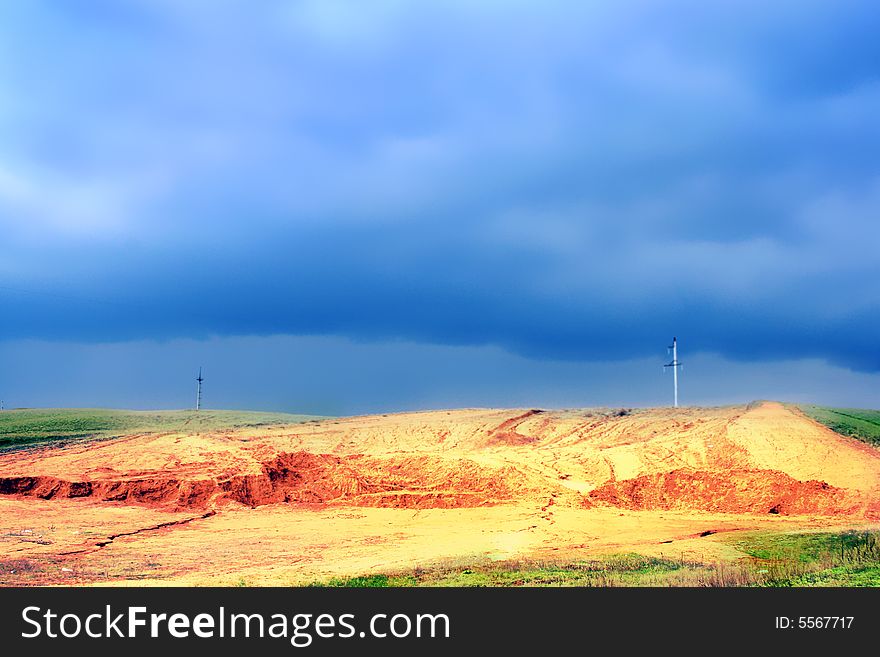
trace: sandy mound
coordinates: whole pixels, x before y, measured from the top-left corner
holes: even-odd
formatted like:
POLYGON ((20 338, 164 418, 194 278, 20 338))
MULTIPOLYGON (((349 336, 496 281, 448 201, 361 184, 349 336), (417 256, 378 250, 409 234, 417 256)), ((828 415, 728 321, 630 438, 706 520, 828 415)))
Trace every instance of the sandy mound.
POLYGON ((780 405, 769 403, 753 408, 619 410, 615 411, 461 410, 351 418, 262 430, 254 429, 189 435, 177 434, 140 435, 114 440, 0 455, 0 495, 44 499, 87 498, 101 502, 145 505, 173 509, 211 509, 233 504, 255 507, 278 504, 416 508, 454 508, 533 503, 544 512, 552 505, 576 507, 611 506, 631 510, 693 509, 725 513, 794 514, 876 517, 880 508, 880 452, 843 437, 780 405))

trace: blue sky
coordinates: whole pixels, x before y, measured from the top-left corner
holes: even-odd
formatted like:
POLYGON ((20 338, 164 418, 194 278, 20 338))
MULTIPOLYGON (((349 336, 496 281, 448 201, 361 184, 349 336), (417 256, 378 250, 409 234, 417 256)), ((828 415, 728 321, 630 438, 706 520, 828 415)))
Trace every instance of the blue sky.
POLYGON ((659 372, 671 335, 679 335, 686 364, 681 398, 688 403, 723 403, 767 397, 880 407, 880 221, 880 41, 873 32, 880 10, 873 2, 336 2, 19 2, 0 6, 0 397, 15 406, 185 406, 198 364, 209 375, 209 405, 341 413, 464 405, 648 405, 668 402, 669 379, 659 372))

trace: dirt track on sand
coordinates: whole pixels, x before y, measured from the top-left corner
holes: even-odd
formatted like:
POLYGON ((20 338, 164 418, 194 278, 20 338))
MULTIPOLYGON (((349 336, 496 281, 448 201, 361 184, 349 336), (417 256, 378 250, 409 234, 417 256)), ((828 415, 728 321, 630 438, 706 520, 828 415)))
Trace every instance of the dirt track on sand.
POLYGON ((280 427, 192 434, 153 434, 0 455, 0 584, 54 583, 229 584, 243 579, 250 584, 289 584, 328 576, 400 569, 448 559, 536 557, 577 558, 599 553, 633 551, 649 554, 671 551, 721 557, 736 556, 727 545, 698 535, 706 531, 872 526, 880 523, 880 451, 832 432, 780 404, 766 403, 753 407, 636 410, 624 414, 596 411, 460 410, 348 418, 280 427))

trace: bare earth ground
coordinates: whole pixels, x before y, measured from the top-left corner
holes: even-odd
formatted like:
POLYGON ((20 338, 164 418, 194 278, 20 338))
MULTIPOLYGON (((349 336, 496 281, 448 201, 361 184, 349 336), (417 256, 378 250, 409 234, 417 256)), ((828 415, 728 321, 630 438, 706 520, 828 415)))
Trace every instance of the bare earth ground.
POLYGON ((722 539, 726 532, 765 529, 783 531, 880 526, 880 451, 840 435, 775 402, 751 407, 636 410, 626 414, 594 411, 456 410, 328 420, 280 427, 191 434, 152 434, 0 454, 0 584, 290 585, 344 575, 386 572, 458 560, 519 558, 580 559, 602 554, 632 552, 699 559, 735 559, 743 555, 722 539))

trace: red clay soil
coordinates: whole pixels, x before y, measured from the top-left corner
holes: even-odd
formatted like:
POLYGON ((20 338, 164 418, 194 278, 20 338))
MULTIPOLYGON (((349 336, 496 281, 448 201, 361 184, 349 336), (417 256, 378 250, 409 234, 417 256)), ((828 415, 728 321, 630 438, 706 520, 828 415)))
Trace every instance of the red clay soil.
POLYGON ((595 502, 605 502, 615 506, 632 510, 667 510, 688 508, 721 513, 767 513, 783 515, 852 515, 861 508, 858 497, 847 491, 816 480, 798 481, 782 472, 770 470, 729 470, 725 472, 702 472, 681 469, 669 472, 650 474, 622 481, 610 481, 590 492, 589 499, 595 502))
POLYGON ((161 478, 90 481, 67 481, 51 476, 15 476, 0 478, 0 494, 40 498, 45 500, 69 498, 95 498, 107 502, 120 502, 144 504, 154 506, 205 507, 216 486, 215 482, 208 480, 180 481, 173 478, 161 478))
POLYGON ((46 500, 61 498, 94 498, 107 502, 120 502, 178 509, 194 508, 200 509, 230 501, 253 507, 269 504, 323 504, 332 503, 371 507, 432 508, 450 508, 492 505, 509 499, 526 488, 523 475, 510 467, 483 467, 464 459, 452 461, 424 456, 397 458, 366 458, 358 454, 344 457, 300 451, 293 453, 281 453, 263 464, 260 474, 236 475, 228 478, 183 480, 165 476, 87 481, 68 481, 52 476, 22 476, 0 477, 0 495, 35 497, 46 500))

